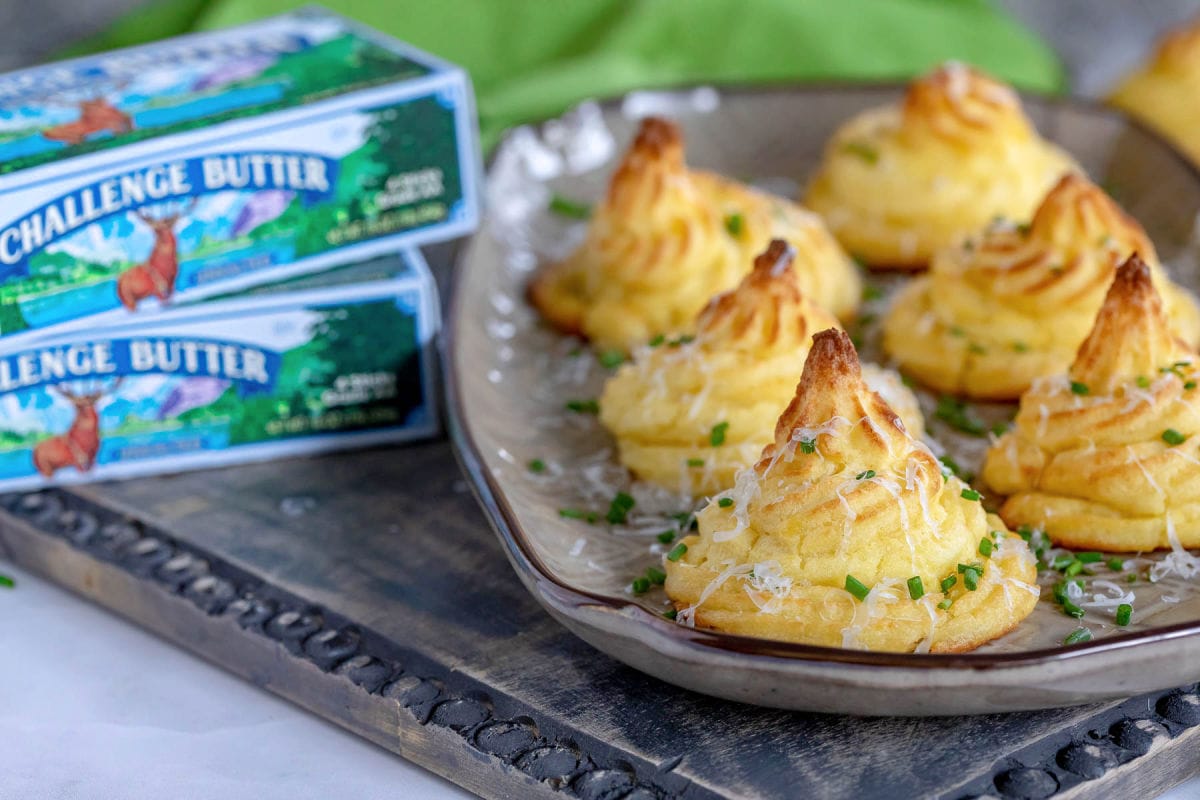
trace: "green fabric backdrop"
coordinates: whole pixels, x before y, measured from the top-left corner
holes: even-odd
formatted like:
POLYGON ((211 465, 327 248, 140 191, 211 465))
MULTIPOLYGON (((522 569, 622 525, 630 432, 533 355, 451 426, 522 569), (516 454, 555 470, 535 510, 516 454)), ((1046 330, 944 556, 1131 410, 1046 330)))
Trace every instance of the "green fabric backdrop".
MULTIPOLYGON (((634 89, 698 83, 755 83, 806 80, 886 80, 906 78, 950 57, 973 63, 1026 89, 1051 93, 1064 89, 1064 71, 1052 51, 1040 40, 986 0, 329 0, 325 5, 468 68, 475 86, 485 147, 490 148, 507 126, 555 115, 587 96, 612 96, 634 89)), ((234 25, 303 5, 292 0, 169 0, 130 15, 75 52, 108 49, 194 30, 234 25)))

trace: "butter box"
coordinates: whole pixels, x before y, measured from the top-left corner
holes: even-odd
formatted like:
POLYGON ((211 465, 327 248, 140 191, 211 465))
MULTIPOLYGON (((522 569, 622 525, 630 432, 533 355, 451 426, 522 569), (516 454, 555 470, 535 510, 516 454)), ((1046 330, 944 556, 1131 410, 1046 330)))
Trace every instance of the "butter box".
POLYGON ((479 156, 471 87, 464 71, 319 8, 308 8, 253 24, 0 76, 0 347, 47 332, 130 319, 141 309, 181 303, 465 234, 477 226, 479 156))
POLYGON ((408 440, 437 433, 433 339, 440 322, 435 286, 418 251, 408 252, 281 283, 131 322, 56 334, 0 352, 0 491, 192 469, 408 440))

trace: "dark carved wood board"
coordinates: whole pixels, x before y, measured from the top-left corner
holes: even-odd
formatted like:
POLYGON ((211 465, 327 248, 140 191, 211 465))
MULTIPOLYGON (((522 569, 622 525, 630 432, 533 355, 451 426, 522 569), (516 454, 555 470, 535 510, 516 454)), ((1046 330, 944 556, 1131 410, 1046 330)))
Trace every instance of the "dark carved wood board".
POLYGON ((1197 771, 1200 709, 1196 686, 1120 703, 1043 712, 963 718, 863 719, 772 711, 706 698, 646 677, 600 654, 553 622, 521 587, 463 482, 447 443, 435 443, 4 497, 0 514, 0 552, 215 662, 486 797, 898 797, 1045 796, 1150 797, 1197 771))

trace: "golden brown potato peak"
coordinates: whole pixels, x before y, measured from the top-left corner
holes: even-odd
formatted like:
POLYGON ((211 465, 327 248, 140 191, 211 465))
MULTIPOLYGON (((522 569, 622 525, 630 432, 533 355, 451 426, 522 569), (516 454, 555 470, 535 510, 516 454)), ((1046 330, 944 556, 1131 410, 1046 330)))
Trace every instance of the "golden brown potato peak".
POLYGON ((614 175, 609 188, 607 203, 614 206, 637 205, 653 202, 653 198, 664 190, 664 182, 686 175, 683 134, 674 123, 661 118, 649 117, 642 121, 638 134, 614 175))
POLYGON ((925 76, 911 83, 905 96, 903 110, 906 125, 926 127, 936 135, 952 141, 969 140, 980 131, 999 125, 1008 125, 1027 134, 1031 132, 1022 112, 1018 98, 1012 89, 975 69, 957 62, 947 62, 925 76))
POLYGON ((1031 222, 1029 232, 1030 238, 1061 247, 1066 252, 1099 248, 1105 250, 1121 249, 1127 252, 1138 252, 1148 260, 1156 260, 1154 248, 1141 225, 1126 213, 1099 187, 1080 174, 1069 173, 1064 175, 1042 201, 1031 222))
POLYGON ((1070 373, 1072 379, 1089 387, 1090 391, 1102 394, 1110 393, 1123 383, 1130 382, 1147 372, 1147 365, 1168 365, 1177 360, 1177 356, 1187 352, 1187 347, 1172 334, 1160 297, 1153 284, 1150 268, 1135 252, 1118 270, 1089 336, 1082 344, 1070 373))
POLYGON ((1161 41, 1154 56, 1155 67, 1168 70, 1174 69, 1189 70, 1200 65, 1200 18, 1187 25, 1166 35, 1161 41))

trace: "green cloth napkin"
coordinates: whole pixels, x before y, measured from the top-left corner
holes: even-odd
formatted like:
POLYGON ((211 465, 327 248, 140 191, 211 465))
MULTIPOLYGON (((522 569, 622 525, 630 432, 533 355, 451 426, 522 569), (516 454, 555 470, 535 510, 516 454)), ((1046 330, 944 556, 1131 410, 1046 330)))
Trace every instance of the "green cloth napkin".
MULTIPOLYGON (((1056 93, 1065 87, 1064 71, 1054 53, 1040 40, 986 0, 327 0, 325 5, 465 67, 470 73, 477 97, 484 147, 490 149, 508 126, 556 115, 584 98, 616 96, 633 89, 705 83, 720 84, 774 83, 804 80, 900 80, 918 73, 947 58, 972 63, 1027 90, 1056 93)), ((235 25, 303 5, 292 0, 172 0, 128 16, 85 46, 87 50, 107 49, 196 30, 235 25)))

